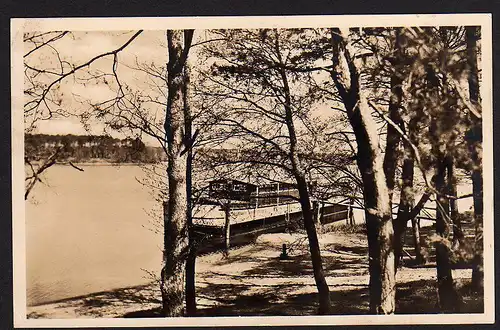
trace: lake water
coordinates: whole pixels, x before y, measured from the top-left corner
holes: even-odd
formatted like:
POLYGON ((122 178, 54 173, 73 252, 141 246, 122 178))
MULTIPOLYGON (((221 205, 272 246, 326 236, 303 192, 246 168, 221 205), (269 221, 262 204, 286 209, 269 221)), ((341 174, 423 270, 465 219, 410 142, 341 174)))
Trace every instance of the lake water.
POLYGON ((38 183, 33 190, 31 198, 26 202, 26 227, 27 303, 31 305, 111 289, 142 284, 151 281, 144 269, 157 273, 161 267, 161 258, 162 236, 151 231, 153 221, 145 212, 158 206, 146 187, 137 182, 136 178, 141 178, 146 176, 140 166, 81 166, 86 171, 80 172, 68 166, 56 165, 47 170, 45 177, 47 185, 38 183))

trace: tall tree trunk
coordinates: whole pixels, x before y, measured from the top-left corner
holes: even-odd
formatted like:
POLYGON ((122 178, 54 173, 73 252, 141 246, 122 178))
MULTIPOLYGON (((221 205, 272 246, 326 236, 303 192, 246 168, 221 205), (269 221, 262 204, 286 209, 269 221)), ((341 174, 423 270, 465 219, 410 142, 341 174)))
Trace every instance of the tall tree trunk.
POLYGON ((382 156, 377 145, 375 123, 371 117, 367 104, 362 102, 353 112, 349 118, 356 134, 358 146, 358 166, 363 179, 365 211, 369 249, 370 291, 370 312, 378 314, 393 314, 395 309, 395 279, 393 241, 392 212, 389 197, 382 166, 382 156))
MULTIPOLYGON (((402 184, 398 214, 394 221, 393 219, 395 264, 395 272, 399 266, 403 251, 404 239, 409 214, 413 205, 413 197, 409 190, 413 187, 413 158, 406 145, 405 147, 406 155, 402 168, 402 184)), ((403 57, 401 43, 401 31, 397 28, 395 31, 395 46, 393 69, 391 76, 391 96, 389 106, 389 118, 404 131, 404 126, 401 114, 401 106, 403 95, 403 78, 404 74, 401 62, 403 57)), ((387 130, 387 141, 384 162, 384 172, 386 176, 387 184, 389 191, 389 198, 392 206, 392 199, 395 182, 395 172, 398 161, 398 157, 397 150, 401 139, 400 134, 393 125, 388 125, 387 130)))
POLYGON ((392 217, 391 203, 383 166, 383 159, 379 144, 375 120, 372 116, 366 100, 360 89, 360 77, 357 65, 358 59, 354 59, 350 54, 345 39, 339 31, 332 30, 332 42, 334 49, 332 78, 342 99, 348 114, 349 120, 355 134, 358 147, 357 156, 357 163, 362 177, 369 252, 369 261, 370 281, 369 285, 370 297, 370 312, 378 314, 393 314, 395 309, 395 282, 392 217))
MULTIPOLYGON (((280 71, 281 79, 283 83, 283 88, 285 100, 284 104, 285 116, 285 120, 289 136, 290 146, 289 154, 293 173, 297 184, 302 212, 304 225, 308 239, 314 276, 319 298, 319 314, 328 314, 331 310, 330 294, 328 285, 325 278, 322 261, 316 226, 310 199, 306 176, 301 166, 297 148, 297 138, 294 124, 290 90, 285 69, 283 66, 280 71)), ((276 36, 276 41, 275 46, 279 61, 284 64, 280 55, 281 55, 277 29, 275 30, 276 36)))
POLYGON ((163 309, 164 315, 170 317, 184 315, 185 281, 185 266, 187 254, 189 249, 188 226, 189 209, 187 199, 187 193, 186 172, 187 168, 186 139, 184 135, 184 127, 185 121, 184 112, 186 107, 184 93, 188 74, 185 65, 192 38, 192 31, 167 30, 167 41, 169 53, 169 61, 167 67, 167 107, 164 128, 166 133, 168 165, 167 169, 168 187, 168 200, 166 204, 164 215, 164 264, 161 276, 161 286, 163 309))
MULTIPOLYGON (((475 249, 473 270, 472 277, 472 284, 478 291, 482 291, 484 286, 483 251, 483 186, 482 163, 482 123, 480 118, 471 117, 473 124, 467 135, 467 141, 473 164, 472 176, 474 208, 475 234, 475 249)), ((477 43, 479 40, 479 27, 470 26, 466 28, 467 52, 467 57, 469 69, 469 75, 468 80, 470 101, 477 109, 481 109, 479 86, 477 48, 477 43)))
POLYGON ((449 157, 438 157, 437 171, 435 179, 435 183, 438 194, 436 197, 436 232, 440 239, 435 243, 436 253, 437 280, 439 303, 440 307, 443 312, 456 312, 458 305, 458 296, 455 290, 453 280, 450 258, 451 252, 449 246, 450 225, 449 208, 449 204, 448 200, 445 196, 447 192, 446 177, 446 171, 450 160, 449 157))
POLYGON ((376 128, 372 117, 368 117, 370 114, 367 104, 363 102, 351 113, 350 120, 355 132, 358 145, 358 166, 362 176, 364 189, 365 215, 366 219, 369 250, 370 290, 370 312, 378 314, 393 314, 395 309, 395 281, 393 241, 392 212, 387 188, 383 171, 381 154, 376 142, 376 128))
MULTIPOLYGON (((196 269, 195 271, 197 252, 197 245, 196 238, 193 232, 193 223, 192 184, 192 169, 193 153, 191 147, 187 153, 187 159, 186 182, 188 212, 187 214, 189 249, 189 253, 186 262, 186 316, 196 316, 196 269)), ((191 127, 192 127, 190 111, 185 111, 186 125, 186 135, 192 138, 191 133, 191 127)), ((187 97, 187 92, 185 94, 187 97)))

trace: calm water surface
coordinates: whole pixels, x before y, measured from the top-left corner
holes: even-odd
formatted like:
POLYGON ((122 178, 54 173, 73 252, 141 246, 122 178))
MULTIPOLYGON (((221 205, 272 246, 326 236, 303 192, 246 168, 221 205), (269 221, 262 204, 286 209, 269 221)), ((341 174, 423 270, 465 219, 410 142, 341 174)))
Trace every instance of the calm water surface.
POLYGON ((144 212, 158 206, 146 187, 137 182, 136 178, 144 177, 144 171, 138 166, 81 166, 86 171, 80 172, 68 166, 54 166, 48 170, 45 176, 47 185, 37 184, 30 199, 26 203, 26 228, 27 302, 31 305, 117 288, 142 284, 151 280, 143 269, 157 273, 161 266, 161 255, 162 237, 150 230, 152 219, 144 212))

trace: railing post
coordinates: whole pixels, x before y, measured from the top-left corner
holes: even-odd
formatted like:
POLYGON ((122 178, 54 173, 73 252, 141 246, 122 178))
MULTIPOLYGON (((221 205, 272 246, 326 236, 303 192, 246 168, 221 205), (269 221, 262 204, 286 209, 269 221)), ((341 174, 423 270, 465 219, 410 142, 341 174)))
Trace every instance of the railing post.
POLYGON ((286 218, 286 222, 287 228, 290 224, 290 205, 291 204, 287 203, 287 210, 285 220, 286 218))
POLYGON ((321 206, 319 210, 319 219, 320 223, 323 223, 324 209, 324 204, 325 204, 322 200, 321 205, 321 206))
POLYGON ((277 190, 276 205, 278 206, 280 201, 279 197, 280 191, 280 186, 278 181, 277 186, 277 190))
POLYGON ((255 202, 255 208, 256 210, 259 206, 259 188, 257 185, 256 189, 255 202))

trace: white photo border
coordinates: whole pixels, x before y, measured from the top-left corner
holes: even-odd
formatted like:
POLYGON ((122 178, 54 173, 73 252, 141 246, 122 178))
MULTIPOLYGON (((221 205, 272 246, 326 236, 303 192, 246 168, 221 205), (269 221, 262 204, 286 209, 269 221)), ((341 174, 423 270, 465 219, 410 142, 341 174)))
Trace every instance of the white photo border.
POLYGON ((35 18, 31 19, 15 18, 11 19, 11 103, 12 175, 13 279, 14 327, 46 328, 63 327, 69 328, 110 326, 114 327, 193 326, 263 326, 350 325, 437 324, 459 324, 494 323, 495 318, 494 251, 493 145, 492 26, 492 15, 486 14, 357 15, 299 16, 251 16, 213 17, 175 17, 155 18, 151 17, 123 18, 35 18), (453 314, 377 315, 349 315, 265 317, 218 317, 115 319, 104 318, 88 319, 27 319, 26 294, 26 238, 24 188, 24 144, 23 95, 23 31, 44 31, 57 30, 90 31, 196 29, 236 28, 345 27, 369 27, 426 26, 468 26, 481 26, 482 57, 482 80, 481 91, 483 115, 484 236, 484 312, 480 314, 453 314))

